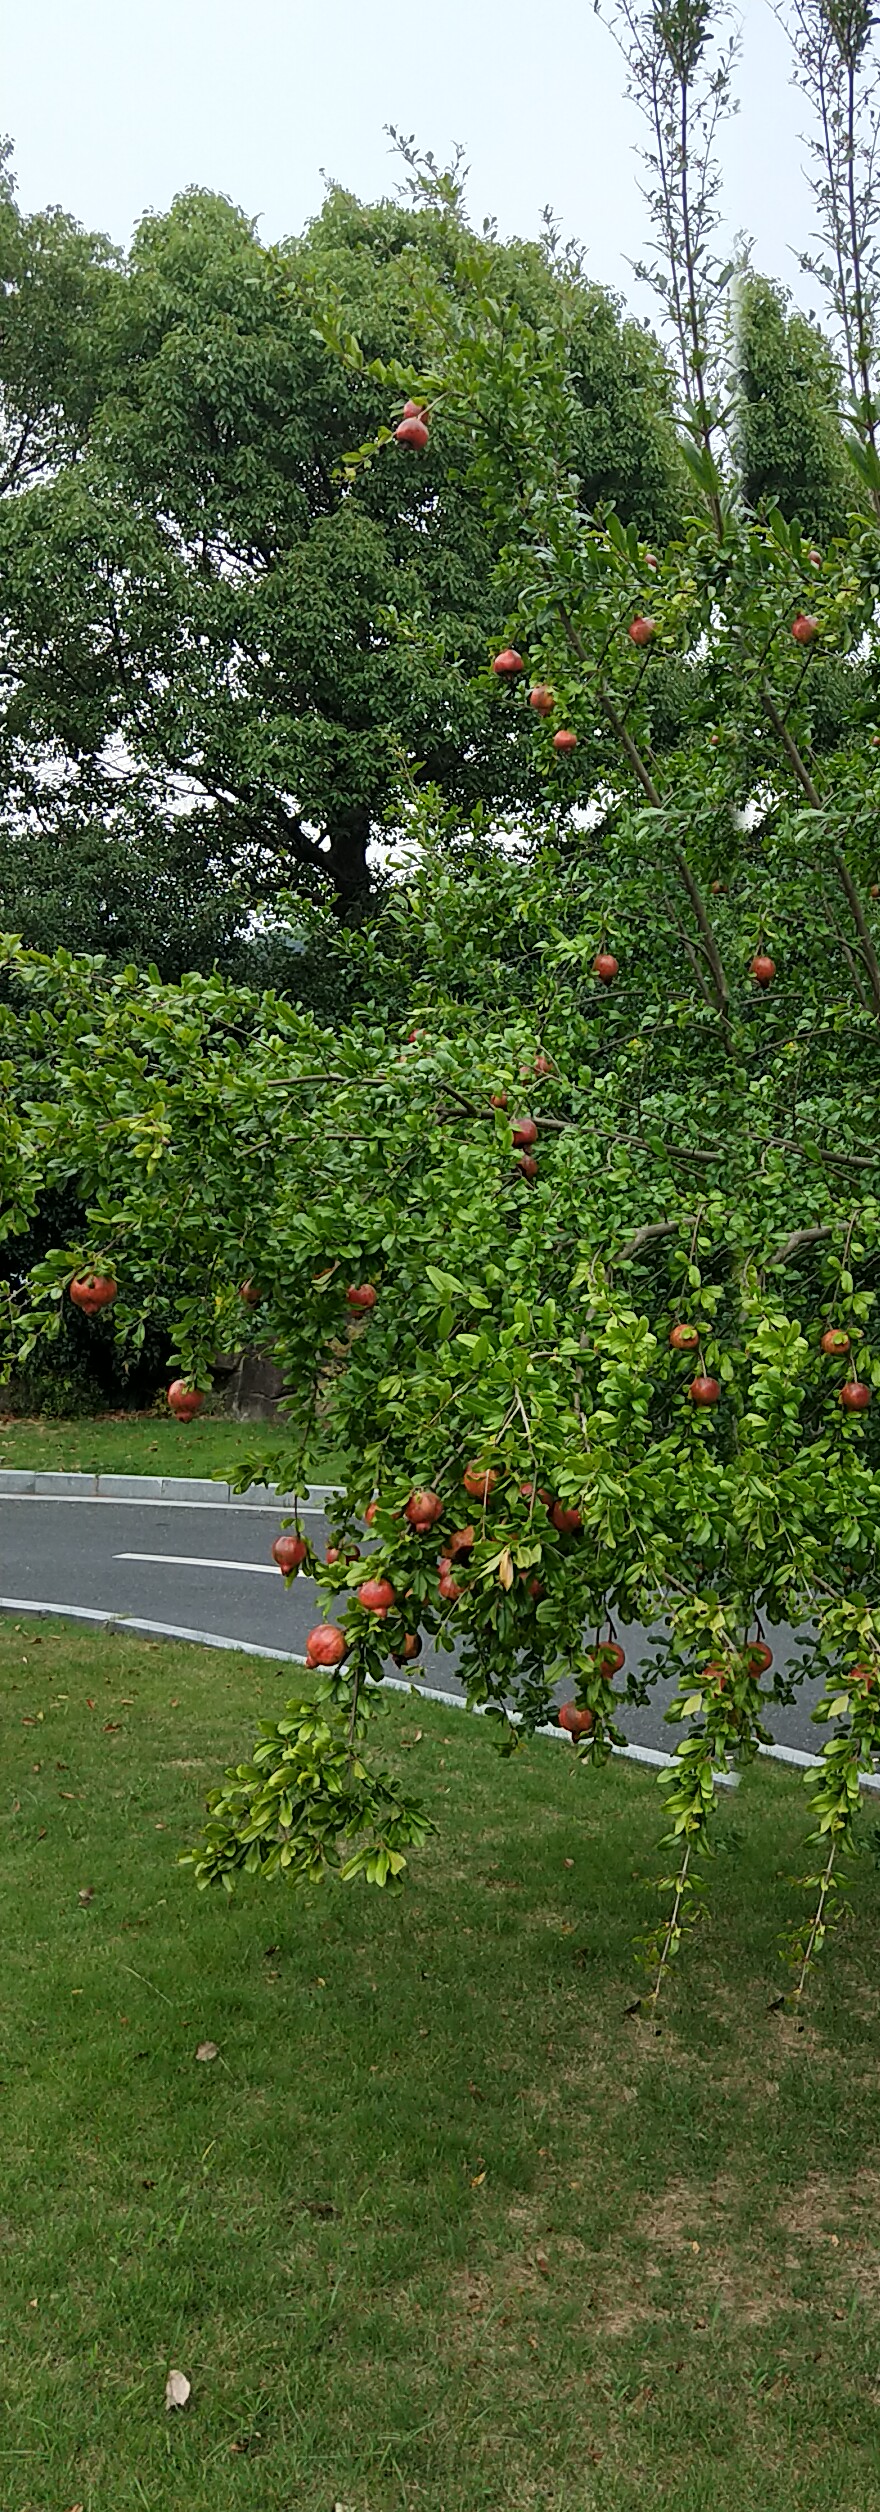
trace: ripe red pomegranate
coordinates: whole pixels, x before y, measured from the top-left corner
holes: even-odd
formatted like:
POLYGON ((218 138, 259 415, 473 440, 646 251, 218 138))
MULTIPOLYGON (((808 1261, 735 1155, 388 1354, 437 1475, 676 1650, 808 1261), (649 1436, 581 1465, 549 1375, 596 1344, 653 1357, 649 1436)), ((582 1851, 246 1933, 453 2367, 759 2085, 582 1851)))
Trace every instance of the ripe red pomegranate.
POLYGON ((378 1294, 374 1285, 368 1284, 350 1286, 346 1292, 346 1300, 349 1308, 356 1312, 367 1312, 375 1306, 378 1294))
POLYGON ((597 1671, 605 1680, 612 1681, 614 1674, 622 1669, 625 1663, 625 1652, 619 1643, 608 1641, 597 1646, 593 1653, 597 1671))
POLYGON ((501 678, 515 679, 523 669, 523 659, 513 647, 506 647, 494 658, 491 667, 494 673, 501 678))
POLYGON ((379 1504, 377 1498, 373 1498, 368 1505, 364 1513, 365 1523, 370 1526, 374 1523, 377 1513, 379 1504))
POLYGON ((558 1724, 576 1740, 592 1732, 595 1723, 594 1712, 587 1707, 582 1707, 573 1702, 565 1702, 558 1711, 558 1724))
POLYGON ((579 1531, 583 1524, 581 1513, 576 1507, 567 1507, 557 1500, 550 1511, 551 1522, 559 1533, 568 1534, 579 1531))
POLYGON ((530 1148, 538 1138, 538 1126, 530 1116, 524 1116, 512 1121, 512 1139, 514 1147, 525 1149, 530 1148))
POLYGON ((283 1533, 273 1542, 272 1555, 282 1573, 287 1576, 298 1571, 307 1556, 308 1547, 306 1541, 296 1534, 283 1533))
POLYGON ((829 1327, 822 1334, 820 1347, 823 1353, 831 1357, 845 1357, 849 1352, 851 1347, 849 1334, 844 1329, 829 1327))
POLYGON ((531 689, 529 699, 530 706, 540 717, 545 717, 552 713, 555 702, 553 691, 546 684, 538 683, 531 689))
POLYGON ((699 1374, 693 1379, 687 1391, 691 1401, 698 1407, 711 1407, 719 1401, 721 1392, 720 1382, 712 1376, 699 1374))
POLYGON ((325 1556, 326 1566, 333 1566, 340 1561, 345 1562, 351 1561, 360 1557, 360 1550, 358 1546, 348 1543, 344 1546, 333 1544, 328 1545, 325 1556))
POLYGON ((490 1104, 495 1108, 506 1110, 508 1102, 506 1090, 492 1094, 490 1104))
POLYGON ((393 1662, 399 1666, 417 1659, 421 1653, 421 1641, 418 1635, 409 1633, 405 1635, 402 1649, 391 1651, 393 1662))
POLYGON ((260 1303, 262 1298, 262 1291, 256 1282, 249 1278, 239 1287, 239 1296, 243 1303, 253 1308, 260 1303))
POLYGON ((639 615, 629 624, 628 633, 631 642, 638 648, 642 648, 648 645, 655 632, 655 621, 649 616, 639 615))
POLYGON ((715 1662, 706 1665, 703 1670, 703 1682, 711 1681, 719 1691, 728 1687, 728 1673, 725 1665, 715 1662))
POLYGON ((840 1391, 839 1400, 844 1409, 854 1412, 867 1411, 872 1399, 872 1391, 870 1386, 854 1378, 845 1382, 840 1391))
POLYGON ((357 1600, 364 1609, 379 1616, 384 1617, 395 1602, 395 1592, 390 1582, 383 1578, 367 1578, 357 1590, 357 1600))
POLYGON ((551 1075, 554 1069, 552 1061, 542 1050, 535 1058, 533 1068, 535 1076, 542 1079, 551 1075))
POLYGON ((456 1531, 448 1539, 445 1557, 451 1562, 459 1555, 469 1553, 476 1540, 475 1529, 473 1525, 469 1525, 456 1531))
POLYGON ((483 1501, 487 1501, 498 1484, 498 1474, 493 1468, 483 1469, 472 1463, 467 1466, 462 1477, 463 1485, 470 1497, 483 1501))
POLYGON ((669 1340, 670 1345, 675 1351, 692 1352, 699 1347, 699 1332, 697 1328, 684 1322, 677 1322, 670 1331, 669 1340))
POLYGON ((333 1667, 341 1663, 346 1653, 347 1645, 346 1636, 340 1627, 330 1623, 322 1623, 309 1630, 306 1643, 306 1664, 310 1667, 333 1667))
POLYGON ((418 1489, 411 1493, 405 1506, 404 1514, 412 1527, 419 1532, 427 1531, 434 1526, 442 1515, 443 1503, 439 1495, 428 1489, 418 1489))
POLYGON ((89 1316, 96 1315, 115 1301, 118 1287, 115 1279, 89 1269, 86 1273, 73 1279, 70 1284, 69 1293, 72 1304, 89 1316))
POLYGON ((557 754, 565 756, 574 752, 578 745, 578 738, 575 732, 569 728, 560 728, 553 737, 552 745, 557 754))
POLYGON ((515 1164, 526 1179, 530 1182, 534 1181, 539 1172, 538 1160, 528 1153, 523 1153, 518 1156, 515 1164))
MULTIPOLYGON (((528 1579, 528 1592, 534 1601, 538 1601, 543 1598, 545 1591, 543 1582, 535 1575, 528 1579)), ((521 1574, 522 1578, 526 1576, 525 1572, 521 1574)))
POLYGON ((869 1665, 857 1664, 852 1667, 849 1672, 849 1680, 854 1683, 859 1681, 867 1691, 876 1688, 876 1669, 869 1665))
POLYGON ((527 1501, 531 1501, 534 1496, 538 1498, 549 1511, 553 1505, 553 1494, 548 1490, 541 1488, 537 1489, 531 1481, 522 1481, 519 1486, 520 1495, 527 1501))
POLYGON ((201 1390, 187 1385, 183 1379, 176 1379, 170 1386, 167 1393, 167 1401, 172 1412, 180 1421, 189 1422, 201 1409, 204 1402, 204 1395, 201 1390))
POLYGON ((817 618, 800 612, 795 619, 792 628, 792 636, 802 647, 810 644, 818 633, 819 624, 817 618))
POLYGON ((395 440, 416 450, 425 450, 429 440, 428 427, 423 418, 416 415, 404 417, 394 430, 395 440))
POLYGON ((404 405, 403 418, 421 417, 426 425, 429 423, 429 413, 424 403, 408 399, 404 405))
POLYGON ((749 1670, 755 1680, 759 1680, 761 1674, 769 1670, 773 1662, 772 1650, 764 1641, 754 1641, 746 1645, 743 1653, 749 1664, 749 1670))
POLYGON ((776 972, 775 963, 771 957, 763 952, 757 952, 750 963, 750 972, 758 984, 763 988, 770 984, 776 972))
POLYGON ((610 984, 619 972, 619 964, 613 955, 603 949, 595 957, 593 963, 593 971, 604 985, 610 984))

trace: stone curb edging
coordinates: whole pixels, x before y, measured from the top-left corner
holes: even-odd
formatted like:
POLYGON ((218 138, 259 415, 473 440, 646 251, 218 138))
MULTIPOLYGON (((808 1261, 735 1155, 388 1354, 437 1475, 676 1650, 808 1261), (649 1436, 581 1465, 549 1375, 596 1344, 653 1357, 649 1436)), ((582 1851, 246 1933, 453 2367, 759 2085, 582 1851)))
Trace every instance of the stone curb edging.
MULTIPOLYGON (((306 1667, 303 1655, 244 1640, 142 1618, 118 1616, 99 1609, 0 1596, 0 1612, 82 1622, 117 1636, 132 1632, 142 1636, 165 1639, 306 1667)), ((399 1691, 461 1712, 469 1706, 463 1696, 425 1688, 422 1692, 403 1678, 384 1678, 383 1689, 399 1691)), ((613 1755, 659 1768, 669 1767, 675 1757, 651 1747, 634 1744, 612 1748, 613 1755)), ((790 1747, 759 1745, 758 1755, 802 1769, 819 1768, 819 1758, 790 1747)), ((860 1785, 869 1792, 880 1792, 880 1774, 860 1773, 860 1785)), ((557 1726, 547 1724, 536 1732, 558 1743, 568 1740, 557 1726)), ((718 1786, 736 1788, 740 1783, 739 1772, 717 1774, 718 1786)), ((475 1705, 471 1714, 485 1715, 484 1705, 475 1705)))
MULTIPOLYGON (((277 1508, 294 1507, 294 1495, 279 1492, 273 1485, 252 1485, 240 1493, 228 1483, 196 1478, 29 1471, 25 1469, 0 1468, 0 1497, 92 1498, 109 1500, 140 1499, 151 1502, 164 1500, 219 1505, 277 1508)), ((301 1505, 320 1503, 335 1496, 338 1486, 309 1486, 305 1495, 300 1495, 301 1505)))
MULTIPOLYGON (((130 1633, 188 1643, 306 1668, 303 1655, 199 1630, 168 1625, 144 1618, 119 1616, 94 1608, 75 1607, 41 1600, 18 1599, 0 1596, 0 1612, 82 1622, 120 1637, 130 1633)), ((420 1689, 402 1678, 386 1678, 382 1687, 461 1712, 469 1707, 463 1696, 426 1688, 420 1689)), ((674 1757, 654 1748, 635 1744, 612 1748, 614 1756, 657 1768, 668 1768, 674 1757)), ((761 1748, 762 1752, 809 1767, 814 1759, 783 1748, 761 1748)), ((568 1738, 556 1725, 541 1726, 536 1732, 558 1743, 568 1742, 568 1738)), ((739 1773, 718 1774, 718 1785, 735 1789, 739 1784, 739 1773)), ((485 1715, 484 1705, 475 1705, 474 1715, 485 1715)), ((880 1780, 866 1783, 880 1786, 880 1780)))

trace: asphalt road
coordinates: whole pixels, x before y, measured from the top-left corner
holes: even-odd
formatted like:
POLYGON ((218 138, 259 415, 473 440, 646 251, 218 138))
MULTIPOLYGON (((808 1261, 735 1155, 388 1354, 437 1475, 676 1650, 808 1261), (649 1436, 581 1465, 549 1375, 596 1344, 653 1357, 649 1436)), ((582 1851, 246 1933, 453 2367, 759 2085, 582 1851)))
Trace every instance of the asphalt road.
MULTIPOLYGON (((327 1612, 310 1581, 301 1575, 287 1590, 271 1558, 271 1545, 281 1525, 278 1507, 248 1504, 4 1495, 0 1500, 0 1597, 88 1609, 116 1617, 129 1617, 279 1650, 303 1653, 308 1629, 327 1612)), ((674 1749, 678 1731, 664 1724, 662 1712, 672 1687, 658 1683, 648 1709, 626 1709, 620 1720, 630 1742, 667 1752, 674 1749)), ((777 1744, 815 1754, 823 1738, 808 1716, 817 1688, 805 1686, 795 1708, 775 1710, 769 1722, 777 1744)), ((422 1662, 425 1689, 458 1692, 454 1655, 427 1645, 422 1662)), ((651 1657, 648 1636, 638 1625, 620 1633, 631 1666, 651 1657)), ((318 1506, 303 1513, 310 1536, 322 1549, 328 1529, 318 1506)), ((780 1661, 794 1648, 791 1632, 769 1633, 780 1661)))

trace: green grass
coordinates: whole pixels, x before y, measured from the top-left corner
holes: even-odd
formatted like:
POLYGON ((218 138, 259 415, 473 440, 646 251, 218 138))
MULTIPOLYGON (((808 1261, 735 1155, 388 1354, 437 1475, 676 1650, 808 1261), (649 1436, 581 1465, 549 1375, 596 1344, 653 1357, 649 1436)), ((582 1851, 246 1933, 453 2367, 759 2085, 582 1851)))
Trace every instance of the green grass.
POLYGON ((818 1973, 802 2033, 768 2006, 783 1977, 776 1941, 798 1908, 805 1796, 797 1775, 764 1764, 724 1803, 706 1921, 685 1950, 659 2034, 625 2011, 635 1987, 632 1937, 652 1919, 658 1800, 652 1774, 618 1764, 594 1778, 552 1743, 502 1765, 481 1722, 394 1699, 382 1741, 442 1826, 401 1895, 243 1890, 233 1903, 197 1896, 175 1858, 194 1833, 205 1787, 285 1688, 282 1675, 239 1658, 4 1624, 0 1631, 7 1742, 0 1850, 3 1907, 0 2485, 9 2512, 500 2512, 880 2512, 880 2175, 876 2155, 880 1877, 867 1857, 855 1873, 852 1917, 818 1973), (167 2417, 162 2397, 171 2365, 192 2379, 189 2410, 167 2417), (194 2058, 205 2038, 220 2048, 212 2064, 194 2058))
MULTIPOLYGON (((204 1415, 189 1424, 178 1423, 164 1411, 141 1413, 110 1413, 92 1418, 63 1420, 0 1418, 0 1466, 49 1471, 72 1471, 179 1476, 228 1480, 247 1458, 273 1451, 282 1435, 271 1424, 238 1423, 221 1413, 204 1415)), ((341 1461, 328 1450, 315 1480, 335 1480, 341 1461)))

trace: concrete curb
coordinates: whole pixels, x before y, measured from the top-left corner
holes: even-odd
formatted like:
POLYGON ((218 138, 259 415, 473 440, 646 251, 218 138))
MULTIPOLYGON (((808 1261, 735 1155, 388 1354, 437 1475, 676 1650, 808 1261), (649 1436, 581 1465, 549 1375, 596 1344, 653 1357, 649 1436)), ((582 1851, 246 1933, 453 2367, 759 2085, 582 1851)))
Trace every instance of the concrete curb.
MULTIPOLYGON (((191 1500, 193 1505, 214 1505, 214 1499, 234 1505, 240 1501, 273 1509, 292 1504, 292 1496, 272 1493, 272 1486, 252 1486, 246 1495, 236 1495, 229 1485, 168 1478, 30 1474, 26 1470, 0 1469, 0 1497, 39 1496, 62 1498, 191 1500), (273 1494, 269 1500, 257 1503, 256 1496, 266 1490, 273 1494)), ((18 1613, 83 1622, 116 1635, 131 1632, 303 1666, 304 1657, 257 1643, 135 1617, 121 1617, 96 1609, 0 1597, 0 1613, 18 1613)), ((758 1754, 804 1770, 818 1768, 820 1757, 782 1745, 760 1746, 758 1754)), ((615 1755, 660 1768, 668 1767, 675 1756, 636 1744, 612 1748, 615 1755)), ((461 1696, 435 1691, 418 1692, 406 1681, 386 1677, 384 1688, 414 1694, 460 1711, 468 1706, 461 1696)), ((317 1504, 333 1495, 337 1487, 309 1486, 308 1504, 317 1504)), ((860 1786, 870 1793, 880 1792, 880 1774, 861 1773, 860 1786)), ((718 1786, 737 1787, 740 1774, 736 1772, 718 1775, 718 1786)), ((536 1731, 557 1741, 565 1740, 559 1728, 547 1725, 536 1731)), ((476 1704, 475 1715, 485 1714, 482 1706, 476 1704)))
MULTIPOLYGON (((273 1485, 256 1484, 239 1493, 228 1483, 196 1478, 49 1472, 42 1473, 25 1469, 0 1468, 0 1497, 30 1497, 188 1502, 195 1505, 271 1508, 293 1508, 295 1496, 278 1492, 273 1485)), ((303 1505, 320 1504, 336 1495, 338 1486, 311 1486, 300 1498, 303 1505)))
MULTIPOLYGON (((98 1609, 77 1607, 40 1600, 19 1599, 0 1596, 0 1612, 81 1622, 120 1637, 130 1633, 183 1642, 306 1668, 303 1655, 204 1631, 168 1625, 144 1618, 118 1616, 98 1609)), ((416 1686, 403 1678, 386 1678, 381 1689, 397 1691, 457 1711, 467 1711, 468 1705, 463 1696, 416 1686)), ((650 1747, 636 1744, 612 1748, 614 1756, 656 1768, 667 1768, 675 1757, 650 1747)), ((567 1735, 555 1725, 545 1724, 535 1732, 559 1744, 569 1742, 567 1735)), ((719 1774, 718 1785, 732 1789, 739 1785, 739 1773, 719 1774)), ((472 1715, 485 1715, 484 1705, 475 1705, 472 1715)))

